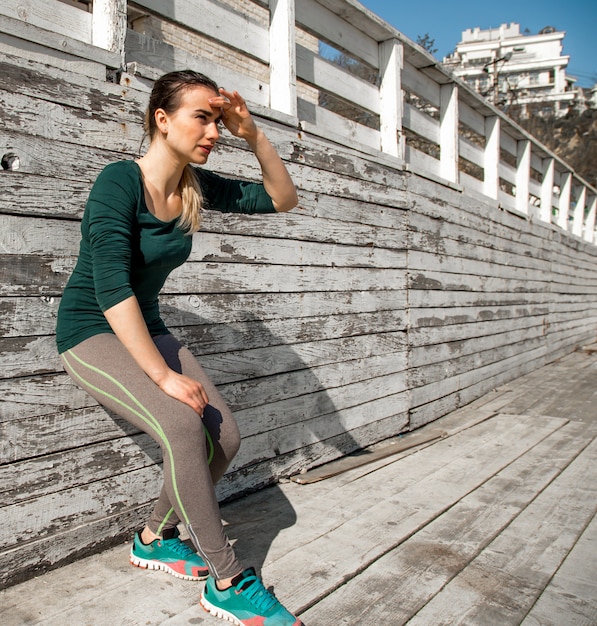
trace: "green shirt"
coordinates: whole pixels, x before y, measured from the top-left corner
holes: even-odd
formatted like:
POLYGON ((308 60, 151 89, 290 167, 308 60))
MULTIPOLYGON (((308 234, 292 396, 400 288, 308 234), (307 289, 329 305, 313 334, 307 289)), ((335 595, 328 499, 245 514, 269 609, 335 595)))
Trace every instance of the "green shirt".
MULTIPOLYGON (((136 296, 149 331, 153 336, 168 332, 159 312, 158 295, 168 275, 189 257, 193 238, 178 228, 178 219, 165 222, 155 217, 146 206, 140 168, 134 161, 120 161, 108 165, 99 175, 90 193, 81 225, 81 240, 78 260, 66 287, 59 307, 56 333, 57 349, 61 353, 94 335, 113 331, 102 312, 131 296, 136 296)), ((205 208, 221 211, 250 214, 276 212, 262 184, 226 179, 206 170, 195 168, 203 194, 205 208)))

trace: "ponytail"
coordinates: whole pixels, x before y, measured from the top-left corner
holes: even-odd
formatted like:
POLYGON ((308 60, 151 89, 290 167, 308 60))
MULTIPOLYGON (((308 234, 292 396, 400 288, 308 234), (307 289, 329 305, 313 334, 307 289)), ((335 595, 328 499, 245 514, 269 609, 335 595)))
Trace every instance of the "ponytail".
POLYGON ((178 224, 181 229, 186 231, 187 235, 198 231, 200 227, 201 217, 201 210, 203 202, 203 194, 197 178, 191 165, 187 165, 184 170, 179 185, 182 201, 182 212, 180 216, 178 224))

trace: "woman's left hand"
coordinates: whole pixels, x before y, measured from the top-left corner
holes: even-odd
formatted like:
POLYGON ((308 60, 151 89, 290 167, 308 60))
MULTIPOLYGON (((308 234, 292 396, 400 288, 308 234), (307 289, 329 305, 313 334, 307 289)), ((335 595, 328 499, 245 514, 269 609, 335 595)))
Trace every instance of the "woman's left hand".
POLYGON ((222 111, 222 122, 233 135, 244 139, 250 141, 255 138, 258 132, 257 127, 249 111, 244 100, 237 91, 230 92, 222 88, 219 89, 220 96, 212 98, 208 101, 213 108, 220 108, 222 111))

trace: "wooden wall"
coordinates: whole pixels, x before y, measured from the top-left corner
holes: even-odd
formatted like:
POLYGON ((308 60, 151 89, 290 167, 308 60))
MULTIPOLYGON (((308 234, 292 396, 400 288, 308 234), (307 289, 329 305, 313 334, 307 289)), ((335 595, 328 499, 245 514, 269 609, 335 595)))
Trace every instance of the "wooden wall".
MULTIPOLYGON (((260 217, 227 216, 207 213, 189 262, 170 277, 161 303, 166 321, 200 359, 236 413, 244 440, 237 460, 218 488, 220 499, 229 498, 433 420, 500 385, 595 339, 597 324, 597 248, 579 237, 500 209, 488 199, 391 164, 389 160, 301 132, 271 115, 259 120, 284 157, 300 191, 300 208, 288 214, 260 217)), ((0 586, 10 584, 125 539, 143 522, 160 487, 159 450, 148 438, 99 407, 62 372, 52 334, 61 293, 77 254, 80 218, 91 183, 107 162, 137 156, 142 133, 141 121, 151 81, 125 73, 117 76, 105 62, 52 53, 50 63, 34 45, 6 36, 0 42, 0 152, 17 154, 21 169, 0 171, 0 389, 0 586)), ((210 159, 210 168, 225 175, 259 178, 256 161, 240 142, 228 135, 210 159)))

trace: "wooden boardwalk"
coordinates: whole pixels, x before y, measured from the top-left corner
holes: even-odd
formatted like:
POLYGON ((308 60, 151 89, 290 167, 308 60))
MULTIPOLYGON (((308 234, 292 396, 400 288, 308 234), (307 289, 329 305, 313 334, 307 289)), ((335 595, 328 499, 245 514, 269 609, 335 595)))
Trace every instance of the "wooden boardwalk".
MULTIPOLYGON (((286 482, 223 506, 223 514, 241 557, 261 569, 266 583, 274 583, 277 595, 301 616, 307 626, 357 625, 370 626, 406 624, 420 626, 447 624, 557 626, 597 623, 597 352, 578 351, 494 391, 462 409, 370 452, 374 461, 309 484, 286 482), (384 457, 392 445, 401 450, 409 439, 429 434, 434 440, 384 457)), ((206 615, 198 605, 198 584, 179 581, 163 573, 134 570, 128 564, 128 546, 121 546, 0 592, 0 623, 6 626, 27 624, 132 626, 202 624, 215 626, 226 623, 206 615)), ((361 453, 354 464, 367 458, 361 453)), ((334 475, 334 465, 325 470, 334 475)))

